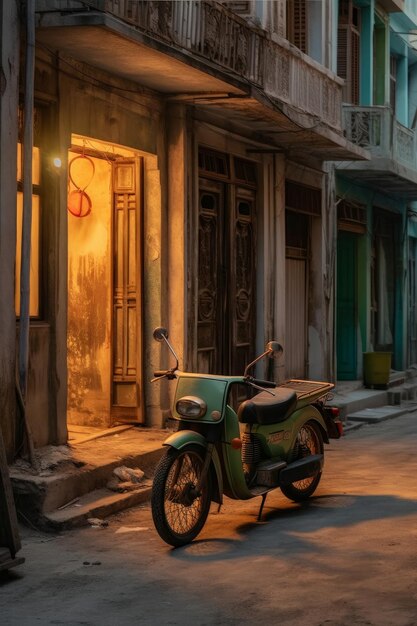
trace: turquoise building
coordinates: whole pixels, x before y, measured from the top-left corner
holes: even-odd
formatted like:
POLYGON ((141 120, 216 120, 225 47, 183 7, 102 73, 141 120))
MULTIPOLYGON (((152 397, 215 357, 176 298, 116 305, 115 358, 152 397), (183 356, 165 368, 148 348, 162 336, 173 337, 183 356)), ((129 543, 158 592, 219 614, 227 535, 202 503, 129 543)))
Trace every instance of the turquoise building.
POLYGON ((349 140, 370 151, 371 161, 335 163, 335 202, 337 209, 337 249, 335 339, 337 380, 360 380, 363 375, 363 352, 392 352, 392 369, 404 370, 417 362, 416 268, 417 260, 417 152, 416 139, 417 105, 417 4, 411 1, 339 0, 337 19, 337 74, 345 79, 343 109, 345 134, 349 140))

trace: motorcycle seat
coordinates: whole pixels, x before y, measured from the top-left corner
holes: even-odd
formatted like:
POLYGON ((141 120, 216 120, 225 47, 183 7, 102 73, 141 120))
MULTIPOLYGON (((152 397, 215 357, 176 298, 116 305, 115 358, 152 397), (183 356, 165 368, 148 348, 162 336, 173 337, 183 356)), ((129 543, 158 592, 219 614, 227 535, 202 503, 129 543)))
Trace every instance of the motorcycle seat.
POLYGON ((262 392, 250 399, 244 401, 238 408, 238 418, 241 423, 253 424, 268 425, 284 421, 293 411, 297 403, 297 396, 295 391, 290 389, 282 389, 276 388, 271 391, 275 394, 272 395, 266 391, 262 392))

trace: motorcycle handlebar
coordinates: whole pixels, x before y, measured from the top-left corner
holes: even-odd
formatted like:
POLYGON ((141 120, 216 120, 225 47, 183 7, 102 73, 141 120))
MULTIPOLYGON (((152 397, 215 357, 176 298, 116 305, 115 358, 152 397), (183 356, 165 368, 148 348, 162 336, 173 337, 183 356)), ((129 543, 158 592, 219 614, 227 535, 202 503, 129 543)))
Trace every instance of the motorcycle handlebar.
POLYGON ((274 388, 276 387, 276 383, 274 382, 258 379, 251 379, 250 383, 251 382, 261 387, 268 388, 274 388))
POLYGON ((166 377, 169 379, 173 379, 176 377, 175 372, 176 371, 170 370, 156 370, 158 371, 154 371, 154 376, 156 379, 159 378, 166 377))

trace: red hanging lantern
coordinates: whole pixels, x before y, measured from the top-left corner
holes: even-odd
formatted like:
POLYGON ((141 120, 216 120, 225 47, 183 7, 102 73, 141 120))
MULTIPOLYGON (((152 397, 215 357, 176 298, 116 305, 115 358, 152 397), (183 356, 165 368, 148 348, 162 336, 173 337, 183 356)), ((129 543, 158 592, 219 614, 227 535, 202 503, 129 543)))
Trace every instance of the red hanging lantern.
POLYGON ((68 211, 74 216, 79 218, 86 217, 91 213, 92 207, 92 203, 90 198, 86 191, 86 189, 92 181, 95 173, 95 166, 93 160, 89 157, 83 154, 73 158, 69 163, 69 180, 75 188, 68 195, 68 211), (86 184, 81 188, 74 180, 72 168, 74 163, 80 159, 84 159, 86 163, 88 163, 91 169, 91 175, 86 184))

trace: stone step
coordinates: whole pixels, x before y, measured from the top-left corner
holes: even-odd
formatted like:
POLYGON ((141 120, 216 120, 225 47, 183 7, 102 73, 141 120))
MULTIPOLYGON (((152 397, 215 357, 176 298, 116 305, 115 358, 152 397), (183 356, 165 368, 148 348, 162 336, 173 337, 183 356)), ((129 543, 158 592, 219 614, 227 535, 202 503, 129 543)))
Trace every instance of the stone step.
POLYGON ((38 474, 29 467, 25 467, 23 461, 10 467, 10 473, 17 509, 21 520, 40 527, 71 525, 69 520, 73 518, 74 524, 80 523, 92 516, 104 516, 133 505, 149 497, 154 468, 164 452, 162 444, 169 433, 165 431, 131 429, 130 431, 90 441, 85 440, 79 445, 52 447, 38 452, 41 468, 38 474), (144 475, 141 481, 133 484, 128 478, 124 486, 114 474, 114 469, 124 467, 143 470, 144 475), (123 492, 116 492, 106 487, 109 482, 113 483, 112 488, 123 492))
POLYGON ((92 491, 87 494, 68 503, 69 504, 54 511, 43 514, 42 518, 38 521, 38 525, 47 530, 51 530, 66 529, 89 524, 93 526, 106 526, 105 518, 116 513, 149 500, 152 487, 152 480, 147 480, 142 484, 138 484, 137 489, 123 493, 114 493, 105 488, 92 491))
POLYGON ((372 423, 377 423, 394 418, 409 412, 409 407, 404 406, 400 407, 396 407, 389 405, 362 409, 354 413, 347 415, 347 423, 355 422, 371 424, 372 423))
POLYGON ((362 388, 339 393, 334 393, 333 398, 327 403, 331 406, 334 406, 339 408, 342 421, 347 421, 347 416, 363 409, 387 405, 388 403, 388 390, 371 390, 362 388))

